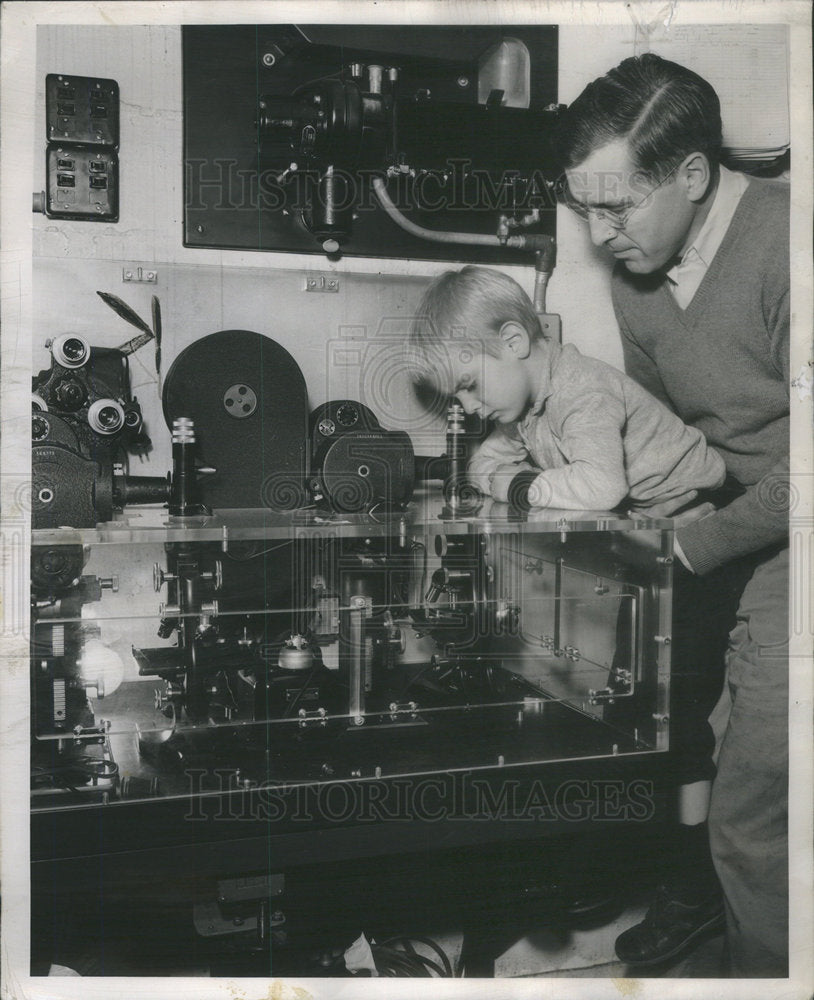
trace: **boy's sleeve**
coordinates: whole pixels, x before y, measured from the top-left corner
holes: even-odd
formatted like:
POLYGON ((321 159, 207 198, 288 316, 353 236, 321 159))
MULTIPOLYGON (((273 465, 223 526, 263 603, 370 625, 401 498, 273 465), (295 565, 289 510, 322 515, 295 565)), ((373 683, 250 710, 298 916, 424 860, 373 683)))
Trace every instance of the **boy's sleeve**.
POLYGON ((560 403, 550 417, 567 465, 542 471, 528 486, 527 506, 583 510, 604 510, 614 508, 625 498, 629 488, 626 474, 622 436, 627 414, 622 399, 612 394, 593 390, 575 394, 566 404, 560 403))
POLYGON ((528 461, 528 451, 520 438, 515 425, 507 427, 498 426, 480 446, 470 460, 467 469, 468 479, 483 493, 505 502, 508 497, 508 486, 515 474, 525 470, 531 470, 535 467, 528 461))

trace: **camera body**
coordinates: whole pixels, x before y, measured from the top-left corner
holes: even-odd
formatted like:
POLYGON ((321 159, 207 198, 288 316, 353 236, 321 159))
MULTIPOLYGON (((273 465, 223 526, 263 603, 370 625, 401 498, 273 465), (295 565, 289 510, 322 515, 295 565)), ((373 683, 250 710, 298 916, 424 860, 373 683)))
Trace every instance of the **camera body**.
POLYGON ((144 431, 142 413, 137 399, 131 394, 127 356, 119 349, 91 347, 83 337, 66 333, 50 342, 52 358, 51 368, 38 373, 32 384, 32 527, 36 529, 62 526, 88 527, 111 517, 115 504, 114 462, 120 453, 150 447, 150 442, 144 431))
POLYGON ((373 412, 366 406, 352 399, 328 401, 311 413, 310 434, 312 453, 311 493, 317 501, 336 511, 348 513, 371 510, 378 505, 405 506, 413 494, 415 475, 415 458, 411 439, 405 431, 389 431, 382 428, 373 412))

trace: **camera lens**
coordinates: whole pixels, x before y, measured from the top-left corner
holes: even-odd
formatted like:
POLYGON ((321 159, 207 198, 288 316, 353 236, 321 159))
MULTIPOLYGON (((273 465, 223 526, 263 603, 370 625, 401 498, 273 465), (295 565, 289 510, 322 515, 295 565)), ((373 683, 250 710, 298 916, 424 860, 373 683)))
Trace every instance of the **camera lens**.
POLYGON ((125 418, 124 411, 121 405, 114 399, 101 399, 92 403, 88 410, 88 423, 91 429, 97 433, 105 435, 110 435, 116 433, 124 426, 125 418))
POLYGON ((84 339, 74 334, 65 334, 55 339, 51 347, 53 357, 56 362, 66 368, 78 368, 82 366, 88 361, 90 354, 90 347, 84 339))
POLYGON ((72 361, 77 362, 83 359, 85 354, 85 347, 81 340, 77 338, 69 338, 63 345, 63 351, 66 358, 72 361))
POLYGON ((32 440, 36 442, 43 441, 47 436, 50 428, 47 420, 38 414, 35 414, 32 420, 32 440))

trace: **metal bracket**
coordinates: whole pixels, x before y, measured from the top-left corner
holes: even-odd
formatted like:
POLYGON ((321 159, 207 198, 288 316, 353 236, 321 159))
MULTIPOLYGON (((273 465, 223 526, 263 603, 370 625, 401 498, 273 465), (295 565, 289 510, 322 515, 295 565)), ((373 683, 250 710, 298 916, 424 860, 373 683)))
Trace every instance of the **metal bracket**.
POLYGON ((122 273, 122 282, 153 283, 157 283, 158 274, 156 270, 138 268, 123 268, 122 273))
POLYGON ((331 274, 326 275, 322 274, 307 273, 305 276, 305 282, 303 290, 307 292, 325 292, 338 293, 340 286, 339 278, 331 274))
POLYGON ((596 705, 603 703, 613 704, 618 693, 609 687, 606 687, 598 690, 592 689, 588 689, 588 702, 592 705, 596 705))
POLYGON ((198 934, 203 937, 218 937, 240 933, 257 933, 257 916, 245 916, 224 917, 217 903, 213 902, 193 904, 193 923, 198 934))
POLYGON ((285 886, 285 876, 281 873, 258 875, 248 875, 234 878, 220 879, 217 884, 219 903, 233 903, 250 900, 257 900, 283 894, 285 886))

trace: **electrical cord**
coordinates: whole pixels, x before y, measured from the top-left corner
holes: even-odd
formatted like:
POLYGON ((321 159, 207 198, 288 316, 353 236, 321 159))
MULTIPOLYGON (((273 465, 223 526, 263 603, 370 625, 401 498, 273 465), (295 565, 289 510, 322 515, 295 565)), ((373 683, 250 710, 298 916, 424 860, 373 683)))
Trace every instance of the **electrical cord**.
POLYGON ((34 766, 31 771, 31 781, 35 788, 49 787, 54 788, 63 788, 81 797, 83 793, 76 786, 76 782, 71 782, 68 776, 72 775, 80 778, 89 783, 95 778, 113 780, 118 776, 119 770, 118 765, 114 761, 83 755, 67 763, 50 767, 34 766))
POLYGON ((376 515, 381 512, 386 519, 387 516, 393 516, 398 513, 403 513, 406 509, 406 505, 402 503, 396 503, 383 498, 379 498, 364 512, 378 525, 386 522, 376 515), (383 508, 380 512, 377 508, 383 508))
POLYGON ((251 560, 286 547, 290 546, 291 542, 285 541, 266 548, 259 551, 252 551, 251 546, 247 546, 246 550, 249 554, 240 555, 233 552, 226 553, 229 560, 235 562, 247 562, 251 560))
POLYGON ((392 977, 454 977, 450 960, 442 948, 430 938, 418 936, 395 936, 379 944, 371 943, 371 950, 379 976, 392 977), (414 948, 414 942, 424 945, 434 951, 440 960, 440 964, 431 958, 420 953, 414 948))

